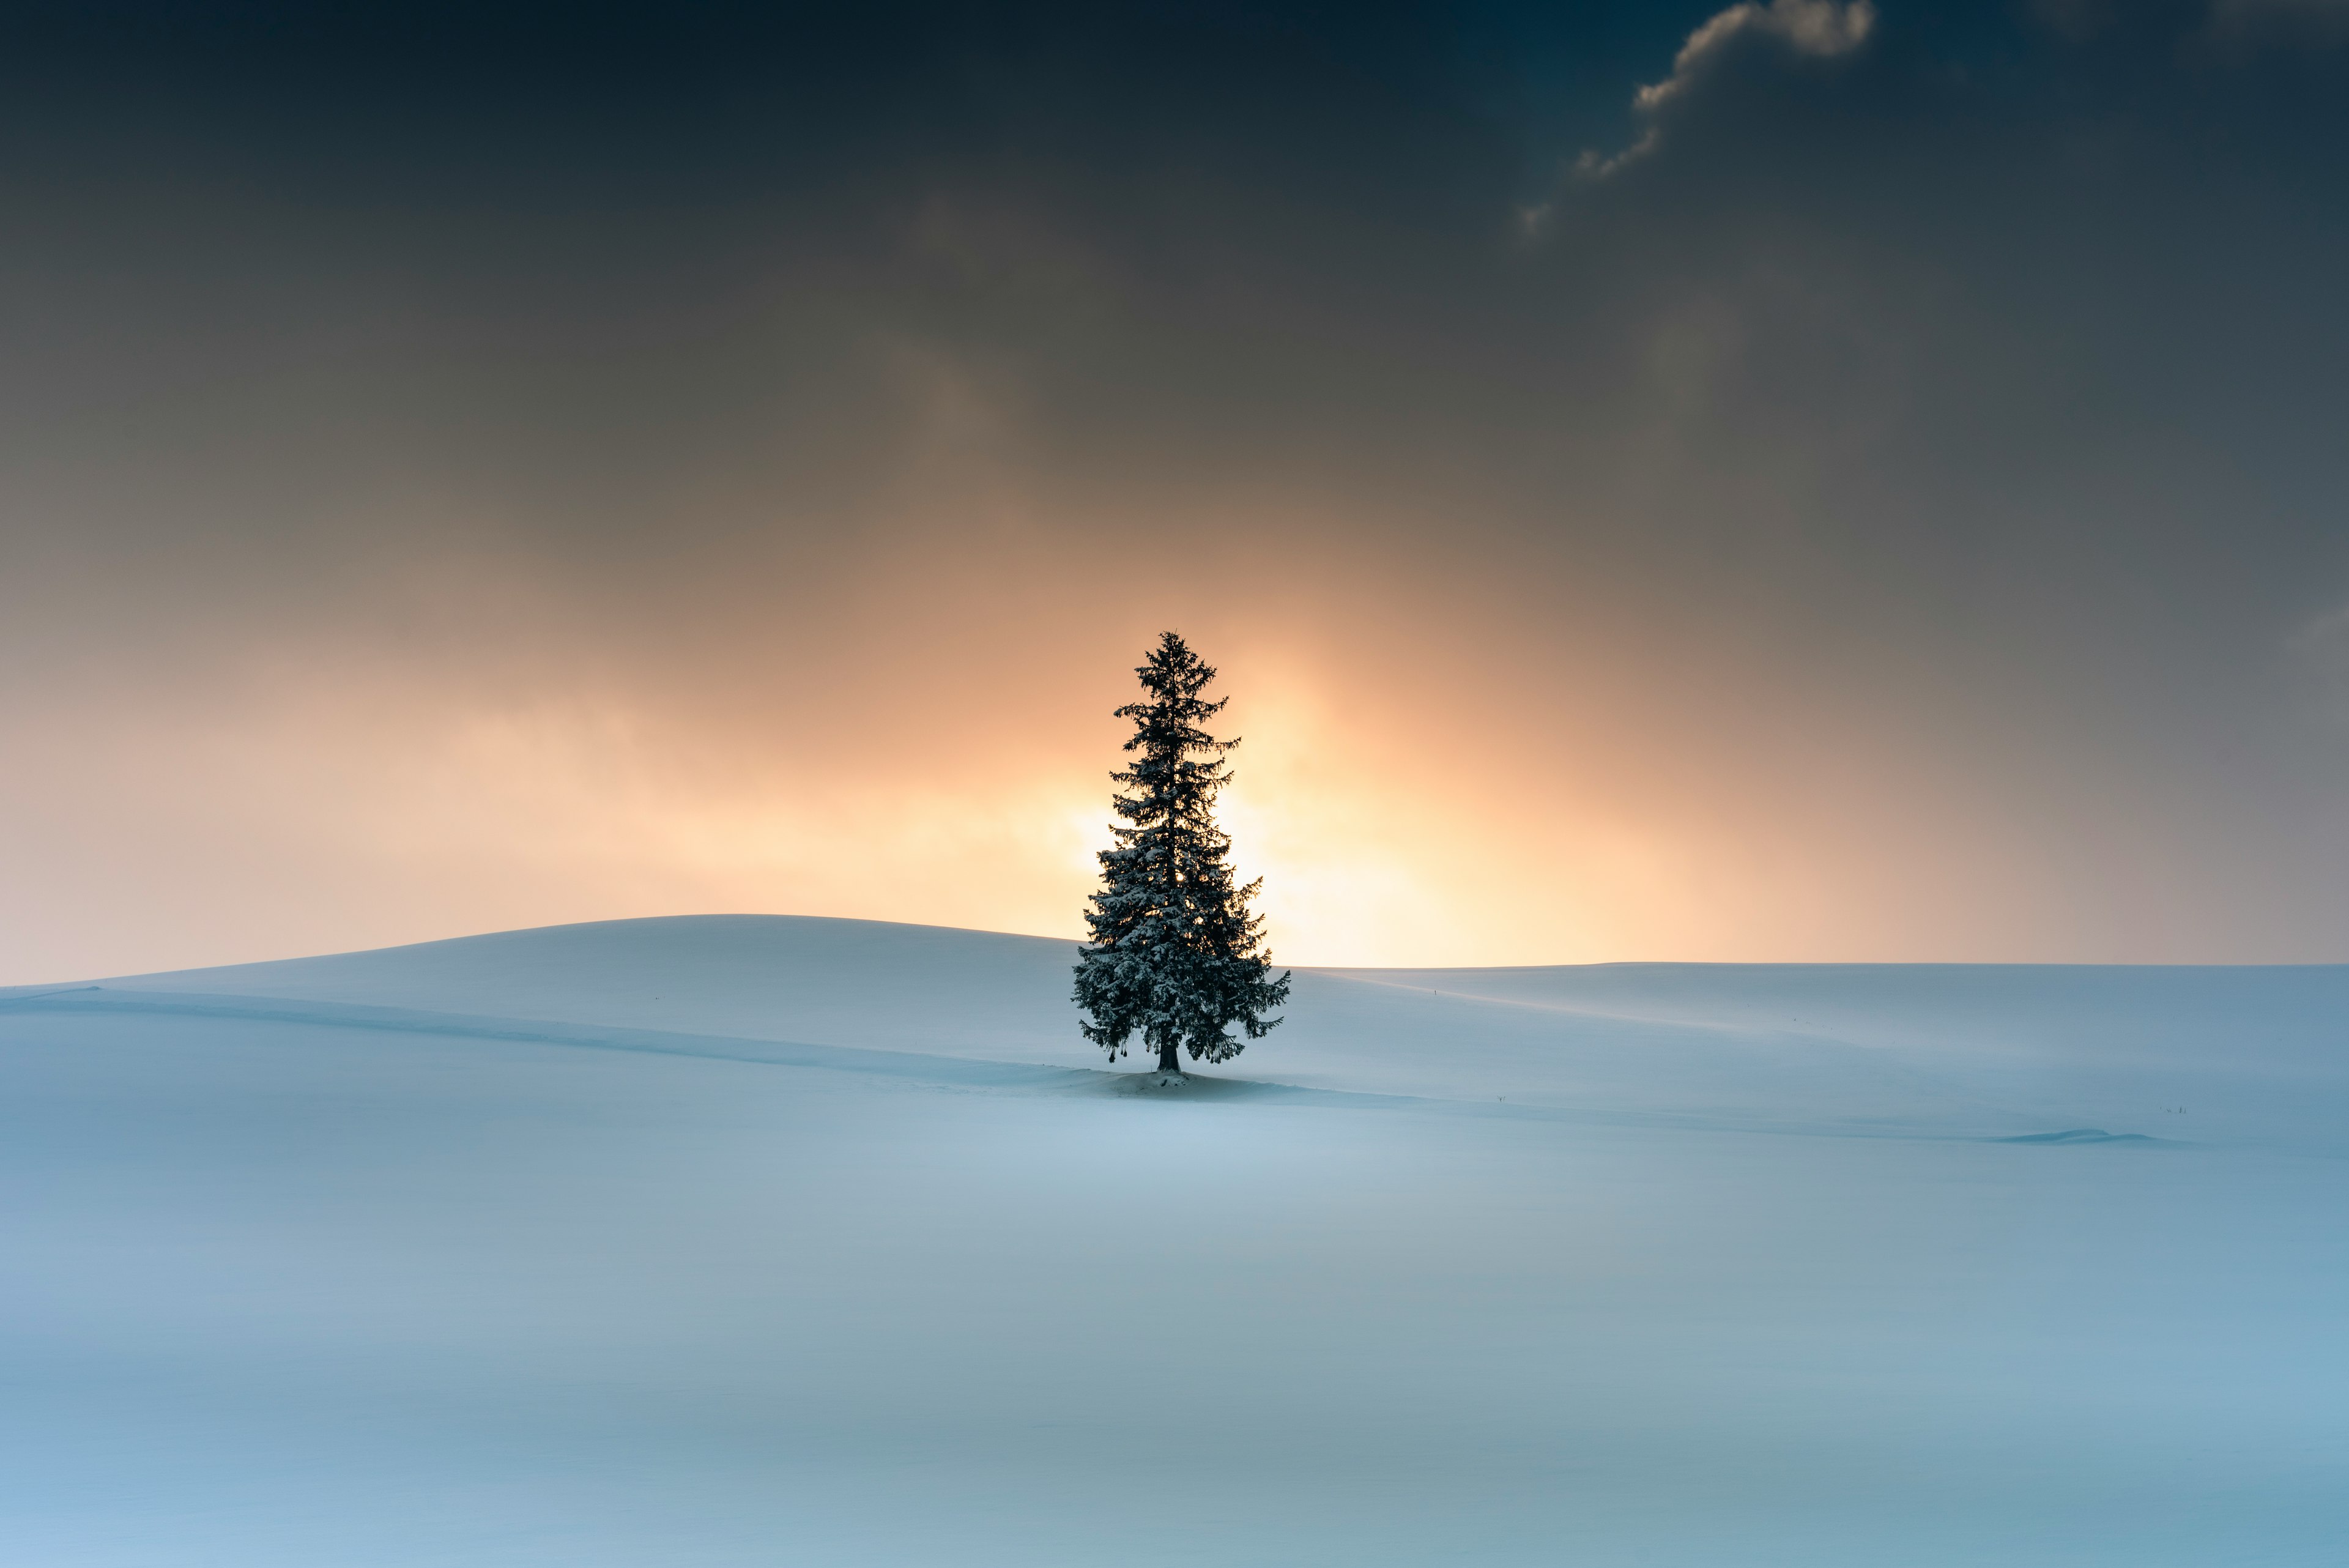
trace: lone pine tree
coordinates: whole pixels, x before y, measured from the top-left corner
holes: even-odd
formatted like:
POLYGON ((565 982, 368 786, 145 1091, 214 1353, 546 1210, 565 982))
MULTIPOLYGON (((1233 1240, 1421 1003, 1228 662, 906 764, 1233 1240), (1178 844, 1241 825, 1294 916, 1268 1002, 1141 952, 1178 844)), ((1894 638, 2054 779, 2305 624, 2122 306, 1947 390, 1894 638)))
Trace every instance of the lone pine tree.
POLYGON ((1103 881, 1085 916, 1092 940, 1081 951, 1073 998, 1091 1017, 1082 1032, 1117 1060, 1136 1031, 1157 1054, 1159 1072, 1179 1073, 1179 1051, 1215 1064, 1229 1060, 1246 1046, 1227 1031, 1237 1023, 1247 1039, 1260 1038, 1279 1022, 1260 1016, 1286 1002, 1291 977, 1269 978, 1270 956, 1262 950, 1261 918, 1248 911, 1262 880, 1237 887, 1227 859, 1230 840, 1214 823, 1213 805, 1230 777, 1224 759, 1240 742, 1216 740, 1199 726, 1229 701, 1205 701, 1198 695, 1217 675, 1175 633, 1166 632, 1136 672, 1150 699, 1115 711, 1136 724, 1123 750, 1139 754, 1132 765, 1111 775, 1124 790, 1112 796, 1114 846, 1099 854, 1103 881))

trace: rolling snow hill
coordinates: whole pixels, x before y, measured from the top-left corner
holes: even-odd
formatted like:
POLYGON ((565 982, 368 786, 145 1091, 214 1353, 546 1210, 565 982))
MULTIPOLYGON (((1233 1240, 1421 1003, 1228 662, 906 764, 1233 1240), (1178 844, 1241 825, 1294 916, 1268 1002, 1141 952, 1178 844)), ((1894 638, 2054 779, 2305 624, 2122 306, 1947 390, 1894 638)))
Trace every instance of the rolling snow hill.
POLYGON ((1299 971, 1288 1024, 1190 1092, 1145 1095, 1074 1033, 1065 942, 845 920, 719 917, 595 924, 0 994, 1 1561, 70 1564, 1143 1563, 2161 1564, 2332 1563, 2349 1531, 2349 970, 1624 965, 1576 969, 1299 971))
MULTIPOLYGON (((1217 1075, 1314 1088, 1816 1130, 2020 1134, 2114 1122, 2155 1137, 2349 1145, 2349 966, 2205 968, 1930 965, 1831 966, 1629 964, 1498 970, 1301 971, 1288 1023, 1217 1075)), ((835 919, 720 916, 599 923, 508 932, 380 950, 106 981, 103 990, 381 1008, 1081 1068, 1106 1065, 1077 1033, 1069 997, 1072 945, 1045 939, 835 919)))

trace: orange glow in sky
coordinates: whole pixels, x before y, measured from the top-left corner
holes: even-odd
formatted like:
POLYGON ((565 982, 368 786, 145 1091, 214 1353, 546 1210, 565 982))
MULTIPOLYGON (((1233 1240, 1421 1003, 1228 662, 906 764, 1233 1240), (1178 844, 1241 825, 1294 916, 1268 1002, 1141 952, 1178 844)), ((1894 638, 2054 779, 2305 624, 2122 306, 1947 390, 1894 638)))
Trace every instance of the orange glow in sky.
POLYGON ((1768 661, 1734 624, 1638 626, 1604 581, 1529 591, 1506 560, 1422 549, 1401 568, 1348 566, 1312 519, 1214 532, 1217 545, 1138 605, 1098 605, 1054 558, 1041 524, 916 549, 886 536, 833 566, 829 591, 804 592, 786 555, 726 582, 703 565, 595 592, 500 560, 432 561, 377 592, 371 618, 268 625, 226 639, 202 619, 175 629, 204 655, 176 674, 143 665, 25 712, 5 804, 25 835, 16 876, 47 895, 10 912, 8 982, 381 945, 533 923, 721 910, 838 915, 1074 937, 1105 827, 1133 665, 1161 626, 1178 627, 1221 669, 1227 732, 1245 736, 1223 812, 1282 962, 1350 965, 1576 962, 1632 959, 2108 958, 2162 950, 2158 918, 2075 924, 2048 838, 2064 822, 2017 811, 2033 781, 2009 775, 1952 711, 1935 733, 1886 718, 1920 695, 1889 666, 1853 682, 1768 661), (1217 588, 1236 563, 1260 572, 1264 587, 1229 597, 1217 588), (1764 707, 1751 698, 1764 679, 1802 697, 1764 707))

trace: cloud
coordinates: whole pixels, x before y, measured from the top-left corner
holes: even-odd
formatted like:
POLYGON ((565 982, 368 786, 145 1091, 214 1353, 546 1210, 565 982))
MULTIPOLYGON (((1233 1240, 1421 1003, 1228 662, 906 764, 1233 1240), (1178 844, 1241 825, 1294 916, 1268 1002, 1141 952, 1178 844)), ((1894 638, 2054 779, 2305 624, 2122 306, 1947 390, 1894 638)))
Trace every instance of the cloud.
POLYGON ((1537 962, 1637 957, 2335 959, 2349 950, 2349 621, 2282 640, 2349 592, 2336 434, 2349 421, 2349 230, 2333 217, 2349 132, 2349 51, 2271 52, 2220 70, 2179 50, 2213 0, 2128 11, 2079 48, 2012 3, 1905 11, 1707 0, 1595 81, 1620 35, 1590 7, 1548 7, 1494 65, 1482 21, 1371 5, 1262 26, 1228 8, 1118 8, 1020 40, 860 19, 871 36, 703 39, 485 71, 456 21, 347 93, 320 90, 334 57, 218 46, 218 70, 151 52, 89 81, 0 47, 0 172, 11 224, 0 345, 0 979, 43 980, 569 919, 734 907, 1072 931, 1136 648, 1175 625, 1224 666, 1246 750, 1231 815, 1288 961, 1537 962), (1613 150, 1660 135, 1648 168, 1556 192, 1565 243, 1496 246, 1530 147, 1613 150))
POLYGON ((1635 97, 1635 106, 1650 113, 1685 92, 1705 65, 1744 34, 1778 37, 1800 55, 1826 59, 1848 53, 1862 45, 1874 26, 1875 12, 1870 0, 1855 0, 1840 6, 1832 0, 1775 0, 1767 6, 1746 1, 1716 15, 1692 32, 1675 58, 1672 74, 1663 81, 1640 88, 1635 97))
POLYGON ((1659 143, 1661 129, 1653 117, 1687 95, 1714 62, 1744 37, 1772 39, 1801 57, 1825 59, 1847 55, 1862 46, 1875 28, 1876 12, 1871 0, 1773 0, 1766 5, 1744 0, 1717 14, 1692 32, 1675 57, 1671 73, 1663 80, 1638 88, 1633 108, 1651 121, 1632 145, 1610 156, 1586 149, 1574 167, 1580 177, 1602 179, 1651 152, 1659 143))

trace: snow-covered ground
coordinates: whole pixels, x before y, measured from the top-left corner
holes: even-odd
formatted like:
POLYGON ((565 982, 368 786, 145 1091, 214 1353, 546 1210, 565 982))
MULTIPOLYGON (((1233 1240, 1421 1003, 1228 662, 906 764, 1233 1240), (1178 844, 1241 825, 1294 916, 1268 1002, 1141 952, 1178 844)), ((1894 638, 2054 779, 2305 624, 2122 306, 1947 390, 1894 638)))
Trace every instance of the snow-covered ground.
POLYGON ((923 928, 745 916, 555 928, 368 953, 0 993, 0 1562, 47 1564, 1511 1563, 1700 1565, 2333 1564, 2349 1539, 2349 970, 1673 966, 1299 973, 1289 1024, 1191 1090, 1146 1094, 1075 1035, 1065 943, 923 928))

